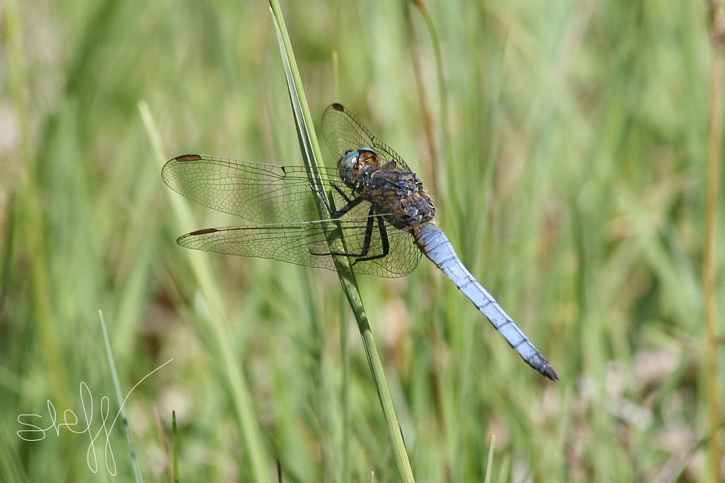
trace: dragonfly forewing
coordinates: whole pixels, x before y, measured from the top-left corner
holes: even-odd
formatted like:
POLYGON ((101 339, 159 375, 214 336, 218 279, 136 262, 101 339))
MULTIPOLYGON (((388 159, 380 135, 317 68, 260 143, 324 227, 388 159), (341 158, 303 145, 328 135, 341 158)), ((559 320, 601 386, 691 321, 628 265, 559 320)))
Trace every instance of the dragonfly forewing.
MULTIPOLYGON (((302 166, 282 166, 208 155, 191 154, 176 157, 165 164, 162 170, 162 179, 172 189, 182 195, 212 209, 235 215, 256 223, 282 223, 303 221, 319 218, 313 199, 306 168, 302 166)), ((328 192, 336 192, 330 185, 335 183, 336 169, 322 168, 324 186, 328 192)), ((336 203, 344 203, 343 199, 337 199, 336 203)))

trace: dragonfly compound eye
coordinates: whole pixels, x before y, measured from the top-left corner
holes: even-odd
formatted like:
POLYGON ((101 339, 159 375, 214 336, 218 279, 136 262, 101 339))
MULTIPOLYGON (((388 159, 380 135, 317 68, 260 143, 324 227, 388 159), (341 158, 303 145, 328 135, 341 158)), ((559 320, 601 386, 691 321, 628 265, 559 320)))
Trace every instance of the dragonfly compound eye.
POLYGON ((346 183, 353 183, 360 169, 359 154, 359 150, 347 152, 344 156, 342 156, 338 162, 338 170, 340 178, 346 183))

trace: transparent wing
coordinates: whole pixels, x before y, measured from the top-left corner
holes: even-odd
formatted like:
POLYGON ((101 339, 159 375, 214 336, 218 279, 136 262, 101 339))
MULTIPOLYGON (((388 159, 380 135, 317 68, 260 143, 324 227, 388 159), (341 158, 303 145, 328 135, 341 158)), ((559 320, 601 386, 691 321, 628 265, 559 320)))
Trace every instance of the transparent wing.
MULTIPOLYGON (((180 237, 179 244, 189 248, 238 255, 268 258, 308 266, 334 269, 332 257, 325 254, 330 252, 324 235, 325 229, 335 226, 347 245, 345 253, 362 254, 367 235, 367 257, 384 255, 385 244, 375 217, 369 217, 371 205, 367 201, 359 203, 339 220, 311 221, 318 218, 306 168, 301 166, 282 166, 208 155, 190 154, 170 159, 162 169, 162 179, 174 191, 207 207, 244 218, 261 225, 200 230, 180 237)), ((384 228, 388 243, 388 254, 378 259, 358 262, 354 267, 355 272, 390 277, 406 275, 417 266, 420 254, 410 235, 385 224, 384 228)), ((336 209, 343 208, 354 195, 337 177, 337 169, 320 168, 325 191, 336 209)))
MULTIPOLYGON (((208 155, 190 154, 173 158, 162 167, 162 179, 173 191, 215 210, 235 215, 256 223, 286 223, 312 220, 318 218, 306 168, 302 166, 282 166, 208 155)), ((337 169, 320 168, 326 192, 338 209, 346 203, 334 186, 348 193, 349 189, 340 181, 336 183, 337 169)))
POLYGON ((411 172, 412 171, 399 154, 374 135, 343 106, 338 102, 328 107, 323 114, 322 123, 322 130, 323 136, 331 152, 338 158, 344 156, 347 152, 364 147, 370 148, 375 151, 382 162, 381 166, 388 170, 411 172))
MULTIPOLYGON (((343 237, 346 251, 351 254, 358 254, 362 252, 369 223, 375 221, 374 217, 345 217, 339 220, 322 220, 298 223, 273 224, 245 227, 210 228, 183 235, 177 241, 181 246, 193 249, 236 255, 271 259, 306 266, 336 270, 325 235, 325 230, 331 230, 334 237, 343 237)), ((387 235, 389 250, 387 256, 370 260, 358 261, 352 266, 355 273, 370 274, 385 277, 398 277, 406 275, 416 268, 422 254, 412 242, 412 236, 406 232, 388 228, 387 235)), ((376 224, 372 233, 377 241, 371 244, 366 257, 384 255, 376 224)), ((355 262, 356 257, 350 255, 351 261, 355 262)))

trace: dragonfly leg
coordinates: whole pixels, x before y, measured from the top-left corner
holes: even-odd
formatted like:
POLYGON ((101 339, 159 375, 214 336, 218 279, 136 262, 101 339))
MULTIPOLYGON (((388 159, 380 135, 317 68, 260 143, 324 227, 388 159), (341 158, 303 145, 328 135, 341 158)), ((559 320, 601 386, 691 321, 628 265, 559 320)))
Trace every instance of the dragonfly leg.
POLYGON ((317 193, 320 198, 323 202, 330 215, 331 218, 336 219, 341 217, 364 200, 362 197, 351 199, 346 195, 342 189, 335 184, 331 183, 330 184, 338 193, 346 203, 341 209, 337 210, 332 209, 327 198, 321 190, 315 187, 310 182, 310 187, 313 192, 317 193))
MULTIPOLYGON (((343 199, 346 203, 346 205, 336 211, 331 210, 329 206, 328 207, 329 212, 331 217, 335 219, 339 218, 345 214, 363 201, 365 201, 363 197, 359 197, 351 199, 343 192, 341 188, 334 184, 330 184, 338 193, 343 199)), ((372 212, 372 206, 371 209, 372 212)))
POLYGON ((352 201, 337 184, 331 183, 330 184, 338 193, 345 201, 348 204, 352 202, 352 201))
POLYGON ((386 230, 382 216, 378 215, 374 217, 377 220, 381 238, 382 249, 382 253, 374 256, 366 256, 369 251, 372 238, 373 223, 371 219, 367 226, 361 254, 355 261, 353 265, 358 262, 372 260, 382 258, 389 254, 389 242, 386 230))
POLYGON ((388 237, 383 218, 381 215, 376 215, 372 205, 370 208, 368 223, 366 227, 363 242, 360 253, 331 252, 325 253, 321 253, 309 252, 313 255, 325 256, 330 255, 335 255, 355 258, 353 265, 359 262, 382 258, 388 255, 390 249, 388 237), (378 228, 380 232, 382 249, 382 253, 376 255, 368 256, 370 249, 375 222, 377 219, 378 228))

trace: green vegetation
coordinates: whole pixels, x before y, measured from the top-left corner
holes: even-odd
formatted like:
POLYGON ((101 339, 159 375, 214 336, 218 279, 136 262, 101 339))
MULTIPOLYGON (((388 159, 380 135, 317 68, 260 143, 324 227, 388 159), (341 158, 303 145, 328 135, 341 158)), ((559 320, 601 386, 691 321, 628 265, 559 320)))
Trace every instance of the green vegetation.
MULTIPOLYGON (((357 277, 416 481, 573 482, 706 481, 710 434, 704 366, 702 271, 711 51, 705 2, 430 2, 426 18, 413 3, 329 1, 281 3, 314 123, 328 104, 341 101, 403 156, 429 187, 439 211, 439 221, 463 260, 555 367, 561 379, 555 385, 528 368, 458 290, 426 259, 411 276, 395 280, 357 277)), ((293 166, 303 163, 268 2, 10 1, 3 4, 0 55, 0 309, 0 481, 108 481, 100 398, 110 397, 109 427, 119 408, 98 312, 102 309, 122 396, 168 359, 175 359, 135 387, 123 406, 144 481, 172 481, 171 468, 178 462, 179 481, 277 481, 277 464, 284 482, 401 481, 380 404, 354 320, 335 273, 267 261, 191 252, 176 246, 175 237, 195 229, 246 223, 189 203, 161 183, 160 160, 195 151, 293 166), (49 428, 48 400, 54 404, 59 425, 67 408, 83 419, 80 386, 88 412, 92 393, 94 450, 87 461, 90 435, 51 429, 42 441, 26 442, 17 436, 23 422, 49 428), (176 415, 178 445, 172 446, 172 410, 176 415)), ((134 466, 120 417, 109 436, 119 481, 132 481, 134 466)), ((725 207, 720 204, 718 254, 725 255, 725 207)), ((721 283, 718 308, 725 307, 721 283)))

